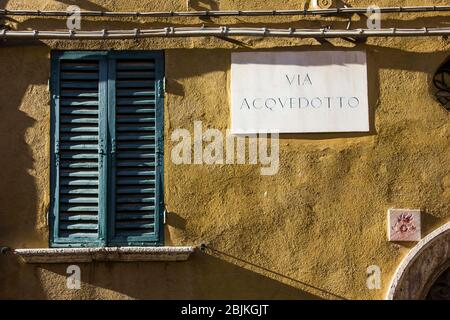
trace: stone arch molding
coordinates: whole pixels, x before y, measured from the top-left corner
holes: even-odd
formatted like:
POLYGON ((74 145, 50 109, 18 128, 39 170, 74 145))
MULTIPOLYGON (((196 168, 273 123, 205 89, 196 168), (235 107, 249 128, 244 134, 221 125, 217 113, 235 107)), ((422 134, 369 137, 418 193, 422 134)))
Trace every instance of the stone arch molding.
POLYGON ((431 233, 421 240, 407 255, 403 260, 397 270, 393 278, 387 295, 387 299, 392 300, 419 300, 425 298, 431 286, 441 273, 450 266, 450 221, 431 233))

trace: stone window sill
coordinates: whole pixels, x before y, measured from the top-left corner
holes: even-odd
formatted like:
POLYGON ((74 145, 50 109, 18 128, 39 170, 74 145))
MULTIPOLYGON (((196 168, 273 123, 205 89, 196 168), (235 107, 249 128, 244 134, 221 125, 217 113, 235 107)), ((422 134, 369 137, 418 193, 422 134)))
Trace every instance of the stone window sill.
POLYGON ((143 261, 184 261, 188 259, 190 255, 194 251, 194 247, 173 247, 165 246, 163 247, 112 247, 90 248, 48 248, 26 249, 16 249, 12 252, 21 258, 23 262, 28 263, 86 263, 96 261, 120 261, 124 262, 143 261))

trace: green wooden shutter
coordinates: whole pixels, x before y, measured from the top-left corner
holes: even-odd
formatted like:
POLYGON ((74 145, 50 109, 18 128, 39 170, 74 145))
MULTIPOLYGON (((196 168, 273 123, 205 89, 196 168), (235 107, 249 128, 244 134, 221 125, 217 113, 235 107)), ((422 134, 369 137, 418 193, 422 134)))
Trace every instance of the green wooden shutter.
POLYGON ((90 246, 103 245, 105 241, 105 229, 104 222, 106 202, 106 192, 102 186, 106 180, 106 157, 105 148, 106 126, 106 112, 107 60, 103 53, 97 52, 52 52, 52 124, 51 187, 51 222, 52 226, 51 241, 51 246, 90 246))
POLYGON ((163 202, 162 186, 163 178, 163 140, 163 96, 162 92, 163 70, 163 52, 110 52, 109 57, 109 126, 111 159, 110 166, 109 235, 111 244, 120 245, 155 245, 162 244, 163 238, 162 226, 163 202))

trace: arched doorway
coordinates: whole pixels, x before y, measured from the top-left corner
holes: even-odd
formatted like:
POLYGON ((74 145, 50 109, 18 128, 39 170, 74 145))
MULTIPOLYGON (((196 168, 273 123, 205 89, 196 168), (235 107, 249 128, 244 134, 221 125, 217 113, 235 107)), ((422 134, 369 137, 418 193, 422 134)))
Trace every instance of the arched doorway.
POLYGON ((411 250, 401 263, 394 276, 388 292, 387 299, 404 300, 441 299, 446 296, 449 297, 448 292, 450 285, 450 277, 449 273, 450 263, 450 222, 448 222, 425 237, 411 250))

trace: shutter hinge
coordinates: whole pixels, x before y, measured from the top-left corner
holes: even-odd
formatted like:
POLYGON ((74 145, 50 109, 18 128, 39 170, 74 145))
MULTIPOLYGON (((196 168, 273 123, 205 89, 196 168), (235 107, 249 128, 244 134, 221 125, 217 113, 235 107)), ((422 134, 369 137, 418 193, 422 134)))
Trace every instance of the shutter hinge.
POLYGON ((104 156, 106 155, 104 143, 103 139, 99 139, 98 151, 99 155, 98 164, 99 164, 99 168, 102 169, 103 167, 104 156))
POLYGON ((165 88, 165 78, 161 79, 163 80, 158 80, 158 97, 162 97, 164 96, 165 88))
POLYGON ((99 139, 98 153, 101 155, 105 155, 105 148, 104 144, 103 139, 99 139))
POLYGON ((116 139, 112 139, 111 144, 111 153, 114 154, 116 153, 116 139))
POLYGON ((60 144, 59 146, 59 141, 56 141, 55 144, 54 152, 57 156, 59 154, 60 144))
POLYGON ((156 156, 157 158, 157 165, 160 166, 162 165, 162 155, 158 152, 156 156))
POLYGON ((56 167, 59 167, 60 161, 60 148, 59 141, 56 141, 55 144, 54 149, 55 159, 55 163, 56 167))
POLYGON ((163 154, 164 146, 163 148, 162 138, 160 137, 158 137, 157 140, 156 148, 155 149, 156 153, 157 165, 161 166, 163 164, 162 162, 163 158, 163 154))

